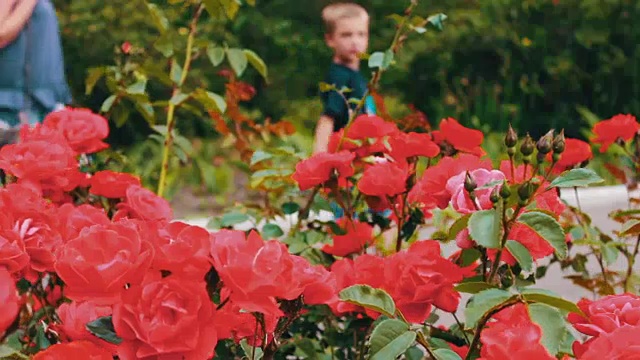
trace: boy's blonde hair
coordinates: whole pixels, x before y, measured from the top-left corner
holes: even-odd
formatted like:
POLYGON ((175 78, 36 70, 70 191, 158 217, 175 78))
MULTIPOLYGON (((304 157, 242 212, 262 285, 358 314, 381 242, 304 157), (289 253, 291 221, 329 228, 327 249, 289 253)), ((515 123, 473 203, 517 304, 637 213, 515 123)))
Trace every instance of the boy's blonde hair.
POLYGON ((364 7, 354 3, 334 3, 325 7, 322 12, 322 16, 325 26, 325 30, 327 34, 332 34, 334 31, 338 20, 348 18, 355 18, 362 17, 368 20, 369 16, 364 7))

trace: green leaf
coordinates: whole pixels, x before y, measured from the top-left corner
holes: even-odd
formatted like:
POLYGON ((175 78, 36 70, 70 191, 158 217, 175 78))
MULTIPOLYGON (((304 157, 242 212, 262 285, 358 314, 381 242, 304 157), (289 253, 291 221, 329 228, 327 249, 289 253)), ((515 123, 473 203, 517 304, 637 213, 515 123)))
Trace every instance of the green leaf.
POLYGON ((636 235, 640 234, 640 220, 636 219, 630 219, 623 224, 622 227, 620 235, 622 237, 636 235))
POLYGON ((118 345, 122 342, 122 339, 116 335, 114 327, 112 321, 112 316, 108 316, 104 317, 101 317, 93 321, 86 324, 86 329, 93 334, 99 338, 104 340, 110 343, 118 345))
POLYGON ((177 91, 171 98, 169 101, 171 103, 175 106, 178 106, 189 98, 189 94, 185 94, 179 91, 177 91))
POLYGON ((273 158, 273 154, 260 150, 256 150, 253 154, 250 161, 250 166, 252 166, 263 161, 273 158))
POLYGON ((242 75, 246 68, 248 63, 248 59, 246 53, 241 49, 235 48, 231 48, 226 50, 228 60, 232 68, 239 78, 242 75))
POLYGON ((443 30, 443 24, 446 19, 447 19, 447 15, 443 14, 444 13, 440 13, 427 17, 427 22, 431 24, 436 28, 441 31, 443 30))
POLYGON ((421 360, 424 358, 424 354, 422 350, 416 346, 411 346, 404 354, 404 356, 406 360, 421 360))
POLYGON ((390 317, 394 317, 396 308, 393 300, 390 295, 381 289, 377 289, 367 285, 354 285, 340 291, 339 296, 340 299, 346 302, 352 303, 384 314, 390 317))
POLYGON ((244 352, 247 359, 257 360, 261 360, 263 358, 264 354, 262 349, 258 347, 254 347, 248 344, 248 343, 247 339, 243 339, 240 343, 241 348, 244 352))
POLYGON ((396 319, 388 319, 379 323, 372 332, 370 340, 370 344, 369 359, 374 360, 383 360, 394 359, 405 352, 414 342, 416 337, 416 333, 409 330, 408 324, 396 319))
POLYGON ((469 219, 471 216, 471 214, 467 214, 455 220, 453 224, 451 226, 449 230, 448 237, 449 240, 454 240, 458 234, 468 226, 469 219))
POLYGON ((177 85, 180 85, 180 83, 182 76, 183 71, 181 66, 175 60, 171 62, 170 75, 170 77, 173 83, 177 85))
POLYGON ((601 251, 604 259, 607 264, 611 265, 616 262, 620 253, 620 250, 615 246, 618 246, 614 243, 606 243, 605 245, 601 247, 601 251))
POLYGON ((223 48, 215 46, 208 46, 206 52, 209 59, 212 64, 212 65, 217 67, 219 65, 223 62, 225 56, 225 52, 223 48))
POLYGON ((300 210, 300 206, 297 203, 293 202, 287 202, 282 205, 282 209, 284 213, 284 214, 289 215, 293 214, 299 211, 300 210))
POLYGON ((221 226, 224 227, 229 227, 246 221, 249 220, 249 216, 247 214, 236 212, 231 212, 233 213, 228 213, 223 215, 221 218, 221 226))
POLYGON ((573 302, 557 297, 542 289, 523 289, 522 292, 522 296, 528 301, 545 304, 561 310, 576 313, 582 315, 582 311, 573 302))
POLYGON ((565 238, 564 231, 558 222, 551 216, 541 212, 535 211, 527 212, 521 215, 517 220, 519 222, 526 225, 532 229, 541 237, 549 243, 554 249, 558 258, 563 259, 565 258, 568 250, 565 238))
POLYGON ((467 293, 472 294, 476 294, 485 290, 489 289, 493 289, 497 288, 493 285, 485 282, 464 282, 455 286, 454 289, 459 292, 467 293))
POLYGON ((284 235, 284 233, 282 229, 278 225, 274 224, 265 224, 262 229, 261 235, 262 233, 263 238, 274 239, 272 238, 277 238, 283 235, 284 235))
POLYGON ((215 93, 199 88, 192 93, 193 97, 204 106, 205 109, 209 111, 216 111, 223 114, 226 110, 226 103, 225 99, 221 96, 215 93))
POLYGON ((516 296, 504 290, 498 289, 489 289, 480 292, 473 296, 464 311, 465 317, 465 326, 468 328, 474 328, 481 317, 492 309, 516 296))
POLYGON ((482 210, 473 213, 469 219, 468 226, 471 238, 478 244, 487 248, 496 249, 500 248, 500 234, 501 230, 499 214, 494 208, 490 210, 482 210))
POLYGON ((436 360, 461 360, 461 357, 451 349, 440 348, 433 351, 434 355, 436 356, 436 360))
POLYGON ((249 63, 258 71, 262 77, 266 80, 268 76, 268 70, 266 65, 264 61, 253 51, 248 49, 243 50, 249 63))
POLYGON ((508 240, 505 245, 507 249, 519 263, 521 268, 525 271, 528 272, 532 271, 533 259, 528 249, 520 243, 516 241, 512 240, 508 240))
POLYGON ((155 4, 150 3, 145 1, 146 6, 150 13, 152 21, 160 33, 164 33, 169 27, 169 22, 164 14, 160 8, 155 4))
POLYGON ((0 359, 11 359, 15 357, 18 357, 28 359, 28 357, 23 355, 21 356, 19 350, 3 344, 4 345, 0 345, 0 359))
POLYGON ((137 102, 135 103, 135 107, 150 125, 152 125, 155 123, 154 110, 152 106, 149 102, 143 102, 145 101, 141 102, 137 102))
POLYGON ((100 112, 105 113, 109 112, 114 103, 117 98, 117 96, 115 95, 111 95, 102 103, 101 107, 100 112))
POLYGON ((88 72, 87 76, 85 80, 85 95, 88 95, 92 93, 93 89, 98 81, 106 74, 106 67, 95 67, 97 68, 92 68, 87 71, 88 72))
POLYGON ((375 52, 369 56, 368 64, 369 68, 381 68, 383 65, 385 57, 385 53, 381 52, 375 52))
POLYGON ((171 57, 174 53, 173 40, 171 32, 165 32, 154 42, 153 47, 158 51, 166 58, 171 57))
POLYGON ((567 331, 567 326, 562 313, 557 309, 547 305, 538 303, 528 304, 528 311, 533 322, 538 324, 541 328, 543 333, 541 343, 546 347, 550 354, 557 354, 567 331))
POLYGON ((575 187, 582 187, 600 183, 604 182, 604 179, 602 178, 596 173, 593 170, 585 168, 578 168, 566 171, 561 174, 551 182, 551 184, 546 188, 549 189, 556 187, 560 188, 575 187))

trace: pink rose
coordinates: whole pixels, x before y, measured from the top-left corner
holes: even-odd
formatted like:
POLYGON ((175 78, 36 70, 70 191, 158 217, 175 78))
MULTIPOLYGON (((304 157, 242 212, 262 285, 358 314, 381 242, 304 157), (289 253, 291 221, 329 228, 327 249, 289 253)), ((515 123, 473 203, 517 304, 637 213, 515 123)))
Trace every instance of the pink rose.
POLYGON ((446 186, 447 191, 451 194, 451 203, 456 211, 464 214, 471 213, 478 210, 492 209, 492 203, 490 200, 490 195, 494 188, 501 186, 501 182, 505 180, 505 176, 500 170, 488 170, 480 168, 469 172, 470 176, 475 182, 477 187, 474 192, 476 199, 475 204, 464 187, 466 171, 462 172, 448 180, 446 186), (497 184, 494 186, 482 187, 488 184, 497 184))

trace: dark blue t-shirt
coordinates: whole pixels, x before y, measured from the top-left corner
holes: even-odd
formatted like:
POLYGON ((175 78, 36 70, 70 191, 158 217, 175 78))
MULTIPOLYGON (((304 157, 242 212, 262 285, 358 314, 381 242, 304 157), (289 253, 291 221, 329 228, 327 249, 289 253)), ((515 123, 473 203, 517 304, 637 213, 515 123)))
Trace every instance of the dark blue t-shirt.
MULTIPOLYGON (((345 100, 350 98, 361 99, 365 94, 367 87, 367 82, 360 72, 340 64, 332 63, 328 71, 324 81, 328 84, 333 85, 339 90, 345 87, 352 91, 343 93, 344 97, 335 90, 320 93, 323 104, 323 114, 334 119, 334 131, 338 131, 346 126, 349 119, 349 112, 345 100)), ((375 112, 375 108, 371 97, 369 96, 362 111, 370 114, 375 112)), ((349 103, 350 108, 354 111, 358 105, 354 103, 349 103)))

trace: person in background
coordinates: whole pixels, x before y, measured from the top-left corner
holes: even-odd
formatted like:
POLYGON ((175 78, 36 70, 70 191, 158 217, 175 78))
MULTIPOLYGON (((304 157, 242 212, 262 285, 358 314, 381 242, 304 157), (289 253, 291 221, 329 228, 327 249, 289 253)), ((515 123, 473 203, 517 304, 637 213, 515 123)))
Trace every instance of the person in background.
MULTIPOLYGON (((345 87, 350 89, 349 93, 342 94, 335 90, 321 93, 323 112, 316 126, 313 153, 327 151, 330 136, 334 132, 338 131, 346 126, 350 116, 356 107, 355 103, 347 105, 346 98, 360 99, 365 95, 367 88, 367 82, 359 70, 360 64, 360 55, 367 51, 369 38, 369 16, 367 12, 362 6, 352 3, 335 3, 323 8, 322 17, 325 24, 325 42, 332 50, 334 54, 325 79, 326 83, 333 85, 339 90, 345 87)), ((363 111, 369 114, 375 114, 375 106, 372 98, 368 95, 363 111)))
POLYGON ((33 125, 42 121, 48 113, 62 108, 71 102, 71 94, 66 80, 58 19, 51 0, 0 0, 0 146, 15 141, 19 127, 24 124, 33 125))

